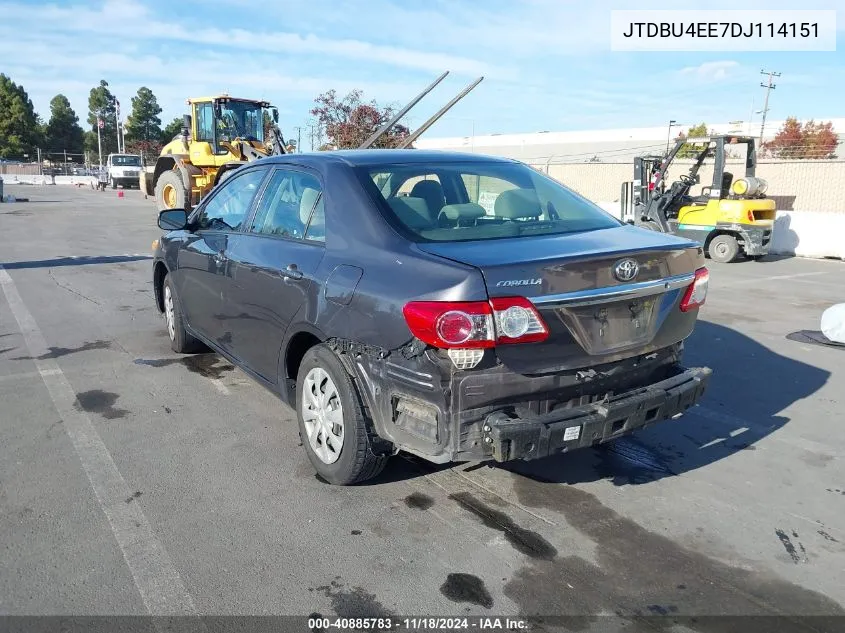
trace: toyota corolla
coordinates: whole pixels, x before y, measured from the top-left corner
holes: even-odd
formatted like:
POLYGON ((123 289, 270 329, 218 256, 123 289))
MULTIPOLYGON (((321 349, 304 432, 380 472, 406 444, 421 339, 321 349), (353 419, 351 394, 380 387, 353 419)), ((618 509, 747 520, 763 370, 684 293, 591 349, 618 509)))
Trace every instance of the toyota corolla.
POLYGON ((156 300, 176 352, 187 353, 209 348, 224 356, 295 409, 304 448, 317 473, 334 484, 351 484, 376 476, 391 455, 403 450, 438 463, 467 460, 511 461, 557 455, 612 440, 647 425, 677 417, 702 398, 711 373, 707 367, 686 368, 682 363, 683 341, 692 333, 709 284, 701 247, 695 242, 623 223, 562 184, 521 163, 503 158, 416 150, 363 150, 284 155, 239 167, 189 214, 177 209, 161 212, 158 225, 166 231, 156 246, 153 270, 156 300))

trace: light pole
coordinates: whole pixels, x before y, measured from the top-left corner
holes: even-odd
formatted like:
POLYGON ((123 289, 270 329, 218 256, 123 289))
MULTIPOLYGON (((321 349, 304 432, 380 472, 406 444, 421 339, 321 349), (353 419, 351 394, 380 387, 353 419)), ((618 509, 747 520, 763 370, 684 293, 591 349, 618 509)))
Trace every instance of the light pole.
POLYGON ((669 148, 671 137, 671 131, 672 127, 676 125, 678 123, 674 120, 670 120, 667 135, 666 153, 668 154, 669 152, 669 148))
POLYGON ((759 144, 762 147, 765 130, 765 125, 767 114, 769 110, 768 103, 771 90, 775 89, 776 85, 772 81, 773 77, 777 77, 781 76, 781 73, 777 72, 761 70, 760 73, 768 76, 768 82, 764 84, 761 81, 760 86, 767 89, 766 91, 763 108, 761 111, 762 115, 762 119, 759 144))

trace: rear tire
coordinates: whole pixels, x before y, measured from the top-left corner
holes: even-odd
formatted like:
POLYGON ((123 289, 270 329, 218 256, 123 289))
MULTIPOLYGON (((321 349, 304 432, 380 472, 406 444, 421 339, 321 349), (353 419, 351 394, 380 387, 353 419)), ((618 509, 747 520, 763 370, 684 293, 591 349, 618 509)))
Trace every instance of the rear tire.
POLYGON ((656 222, 650 221, 644 221, 636 225, 642 228, 653 231, 657 232, 661 232, 660 226, 656 222))
POLYGON ((155 198, 160 210, 169 209, 183 209, 188 210, 189 196, 186 190, 184 182, 179 172, 171 170, 162 173, 157 180, 155 187, 155 198))
POLYGON ((177 353, 195 353, 204 350, 205 346, 197 339, 187 332, 184 325, 184 319, 181 309, 170 275, 166 274, 162 288, 162 294, 164 306, 164 315, 172 350, 177 353))
POLYGON ((307 351, 298 370, 296 406, 300 437, 309 460, 321 478, 335 485, 350 485, 372 479, 382 472, 390 455, 374 455, 370 438, 371 423, 364 413, 359 394, 352 380, 333 351, 323 344, 318 344, 307 351))
POLYGON ((740 250, 739 244, 734 236, 726 234, 721 234, 714 237, 710 242, 708 246, 708 253, 713 261, 721 263, 731 263, 738 257, 740 250))

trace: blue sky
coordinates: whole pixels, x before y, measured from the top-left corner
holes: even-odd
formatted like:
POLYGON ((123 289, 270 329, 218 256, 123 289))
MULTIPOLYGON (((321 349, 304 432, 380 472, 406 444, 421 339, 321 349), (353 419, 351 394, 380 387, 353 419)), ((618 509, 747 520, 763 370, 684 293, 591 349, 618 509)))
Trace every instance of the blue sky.
POLYGON ((683 122, 745 120, 762 105, 761 67, 782 72, 770 102, 770 120, 790 117, 825 119, 845 116, 845 5, 839 0, 719 2, 674 2, 670 8, 782 9, 837 9, 837 52, 769 53, 611 53, 609 35, 610 9, 669 9, 666 1, 654 2, 541 0, 65 0, 54 2, 0 0, 0 70, 27 89, 38 111, 46 118, 52 95, 65 93, 83 122, 87 114, 87 92, 104 77, 128 112, 130 100, 140 86, 148 86, 159 98, 165 122, 185 112, 185 98, 227 90, 231 95, 269 99, 279 106, 283 133, 295 137, 294 126, 307 126, 313 97, 332 87, 342 94, 356 87, 381 103, 403 104, 445 69, 452 74, 411 113, 410 124, 420 123, 479 74, 486 79, 425 136, 443 136, 665 125, 670 118, 683 122))

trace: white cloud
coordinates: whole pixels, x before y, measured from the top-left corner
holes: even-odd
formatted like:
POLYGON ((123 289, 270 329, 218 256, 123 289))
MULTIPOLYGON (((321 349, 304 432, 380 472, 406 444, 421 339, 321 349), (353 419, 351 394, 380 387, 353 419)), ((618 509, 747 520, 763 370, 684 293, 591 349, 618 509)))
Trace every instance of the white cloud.
POLYGON ((679 71, 681 75, 692 76, 693 80, 712 81, 720 81, 726 79, 733 74, 732 71, 741 67, 738 61, 714 61, 712 62, 706 62, 696 66, 685 67, 679 71))
POLYGON ((48 5, 37 12, 29 5, 14 3, 0 3, 0 13, 5 21, 37 19, 37 27, 47 31, 56 30, 124 37, 129 36, 134 39, 178 42, 191 45, 206 44, 219 48, 296 55, 332 56, 429 71, 447 69, 463 74, 496 73, 497 69, 472 58, 385 45, 378 45, 352 38, 325 38, 310 33, 304 34, 282 31, 264 31, 233 28, 186 27, 177 22, 168 22, 154 18, 144 5, 134 0, 106 0, 100 9, 91 9, 83 5, 48 5))

